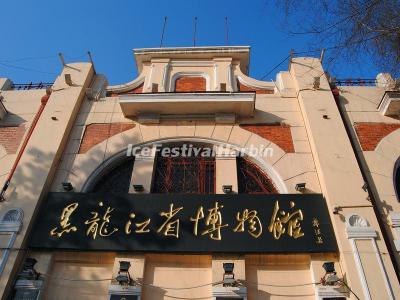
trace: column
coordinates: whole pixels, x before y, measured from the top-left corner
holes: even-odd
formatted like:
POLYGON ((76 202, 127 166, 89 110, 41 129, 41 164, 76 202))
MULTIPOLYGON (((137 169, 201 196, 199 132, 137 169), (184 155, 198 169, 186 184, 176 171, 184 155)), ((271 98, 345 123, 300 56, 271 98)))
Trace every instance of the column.
POLYGON ((215 179, 216 185, 215 190, 217 194, 221 194, 225 193, 223 190, 223 186, 232 186, 232 193, 238 193, 237 165, 236 162, 236 151, 230 148, 226 148, 219 145, 216 152, 216 162, 215 169, 216 167, 215 173, 216 181, 215 179))
POLYGON ((141 152, 135 155, 135 159, 133 168, 129 190, 129 193, 151 193, 151 187, 154 171, 155 159, 156 147, 152 147, 146 146, 148 148, 143 148, 141 152), (144 188, 141 190, 134 186, 140 186, 140 185, 144 188))

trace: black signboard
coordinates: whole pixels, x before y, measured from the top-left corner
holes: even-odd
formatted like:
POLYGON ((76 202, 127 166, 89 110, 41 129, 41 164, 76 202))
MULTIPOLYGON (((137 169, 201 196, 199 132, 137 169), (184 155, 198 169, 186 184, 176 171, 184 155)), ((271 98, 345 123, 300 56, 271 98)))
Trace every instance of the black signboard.
POLYGON ((325 200, 320 194, 288 194, 266 195, 233 194, 213 195, 171 194, 116 194, 110 195, 86 193, 50 193, 43 203, 31 235, 30 248, 90 250, 199 253, 204 252, 247 253, 294 253, 317 252, 337 252, 337 246, 325 200))

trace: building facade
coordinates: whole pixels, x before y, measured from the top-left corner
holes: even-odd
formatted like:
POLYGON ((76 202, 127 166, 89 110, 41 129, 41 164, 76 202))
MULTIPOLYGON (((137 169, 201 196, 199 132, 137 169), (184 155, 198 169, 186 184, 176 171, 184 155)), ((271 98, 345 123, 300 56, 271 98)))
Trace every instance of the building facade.
POLYGON ((97 74, 92 63, 67 63, 53 84, 19 85, 8 79, 0 79, 0 185, 4 185, 0 207, 1 257, 0 293, 2 299, 341 299, 400 299, 399 271, 400 267, 400 93, 398 83, 387 74, 379 74, 373 82, 345 82, 328 79, 318 58, 292 56, 287 71, 277 73, 275 81, 259 81, 248 77, 250 48, 239 46, 217 47, 134 49, 134 56, 139 76, 134 81, 115 86, 108 85, 106 76, 97 74))

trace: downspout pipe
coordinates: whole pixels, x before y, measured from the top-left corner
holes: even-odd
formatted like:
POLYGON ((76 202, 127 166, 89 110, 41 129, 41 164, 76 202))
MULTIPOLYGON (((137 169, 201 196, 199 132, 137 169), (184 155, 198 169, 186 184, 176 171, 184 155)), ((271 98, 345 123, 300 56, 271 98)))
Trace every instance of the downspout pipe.
POLYGON ((385 243, 389 253, 398 281, 400 282, 400 269, 397 263, 395 256, 395 251, 392 246, 390 242, 390 238, 386 230, 384 221, 380 218, 381 214, 377 205, 377 200, 375 195, 371 188, 374 184, 371 180, 369 176, 367 176, 368 172, 365 166, 362 162, 363 160, 360 153, 357 150, 356 142, 354 140, 351 135, 352 129, 351 125, 346 117, 345 112, 340 103, 340 90, 335 86, 331 87, 333 96, 334 96, 336 104, 349 139, 364 181, 367 185, 367 189, 370 200, 375 214, 377 218, 380 229, 382 233, 383 239, 385 243))
POLYGON ((11 170, 3 187, 0 193, 0 202, 6 201, 5 200, 5 194, 10 184, 12 178, 14 174, 20 160, 24 152, 32 134, 36 126, 45 107, 50 97, 52 90, 50 89, 46 89, 46 93, 41 99, 41 104, 34 118, 27 134, 15 160, 11 170))

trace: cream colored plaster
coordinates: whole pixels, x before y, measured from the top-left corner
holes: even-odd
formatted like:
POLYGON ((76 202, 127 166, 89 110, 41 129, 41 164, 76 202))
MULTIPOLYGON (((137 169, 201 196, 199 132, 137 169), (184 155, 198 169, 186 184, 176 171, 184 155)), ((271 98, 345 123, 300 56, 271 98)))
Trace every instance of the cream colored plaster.
POLYGON ((303 141, 293 140, 293 142, 294 148, 296 153, 311 153, 311 149, 308 141, 303 141))
POLYGON ((232 125, 216 125, 212 134, 212 138, 217 140, 224 141, 228 141, 229 138, 233 127, 232 125))
POLYGON ((215 169, 215 183, 216 185, 215 190, 217 194, 224 194, 223 187, 225 185, 232 185, 232 193, 238 193, 238 187, 237 170, 236 157, 218 157, 217 155, 215 169))
POLYGON ((237 125, 233 126, 228 142, 239 146, 241 147, 245 146, 249 139, 252 134, 249 131, 245 130, 244 130, 237 125))
POLYGON ((157 125, 147 125, 139 124, 140 131, 143 139, 143 141, 148 141, 152 140, 157 139, 160 137, 160 133, 159 126, 157 125))
POLYGON ((356 123, 361 122, 370 122, 375 123, 373 122, 379 123, 377 122, 388 123, 400 123, 397 119, 381 115, 380 113, 376 112, 372 112, 354 111, 349 112, 352 118, 352 121, 356 123))
POLYGON ((255 108, 262 111, 267 112, 299 112, 300 110, 297 98, 282 98, 275 95, 265 94, 259 94, 256 98, 256 103, 255 108))
POLYGON ((195 131, 195 125, 194 121, 179 121, 178 120, 176 129, 177 131, 177 136, 193 136, 195 131))
POLYGON ((97 261, 95 258, 85 259, 86 255, 81 254, 75 255, 75 260, 71 260, 69 256, 66 256, 67 260, 63 261, 59 254, 56 255, 51 271, 52 276, 50 276, 44 296, 45 299, 55 299, 66 300, 83 299, 88 300, 107 299, 108 289, 110 282, 109 280, 100 280, 103 279, 110 279, 113 274, 113 260, 108 259, 104 262, 105 253, 90 253, 90 255, 97 256, 97 261), (74 279, 72 280, 64 280, 59 278, 74 279))
MULTIPOLYGON (((317 59, 307 58, 295 58, 291 64, 290 71, 295 80, 297 89, 299 93, 299 101, 307 131, 309 133, 312 152, 316 164, 316 168, 323 192, 327 200, 328 208, 337 205, 368 205, 367 195, 361 188, 364 182, 346 132, 326 78, 323 74, 322 66, 317 59), (321 83, 318 91, 313 90, 313 82, 315 76, 320 76, 321 83), (330 119, 323 119, 324 114, 328 115, 330 119)), ((341 262, 352 289, 359 295, 363 294, 360 280, 355 269, 355 262, 353 256, 347 254, 352 252, 349 241, 345 237, 345 227, 338 215, 331 215, 341 254, 341 262)), ((353 210, 370 221, 372 227, 379 232, 379 226, 373 208, 357 208, 353 210)), ((393 286, 399 291, 397 281, 392 264, 384 259, 386 271, 393 286)), ((383 240, 377 240, 378 247, 383 254, 388 252, 383 240)), ((383 290, 385 286, 379 286, 383 290)))
POLYGON ((311 154, 303 154, 287 153, 273 165, 277 172, 282 176, 283 180, 287 180, 302 174, 309 172, 315 171, 315 168, 313 158, 311 154))
POLYGON ((196 136, 206 137, 210 138, 212 136, 215 126, 216 125, 212 122, 208 121, 196 121, 195 137, 196 136))
POLYGON ((306 257, 291 255, 283 256, 265 255, 258 257, 254 255, 248 255, 246 258, 246 279, 248 290, 248 298, 256 300, 267 299, 301 299, 314 300, 314 287, 310 270, 310 262, 304 259, 306 257))
MULTIPOLYGON (((6 197, 6 202, 2 203, 0 214, 12 207, 22 207, 24 211, 24 225, 14 244, 16 248, 21 247, 25 239, 26 230, 30 227, 30 223, 36 210, 36 206, 41 196, 45 194, 50 184, 72 127, 80 105, 84 96, 85 89, 89 86, 93 74, 93 70, 91 64, 85 63, 77 63, 63 69, 62 75, 58 77, 53 86, 54 90, 30 139, 26 149, 17 167, 6 197), (75 86, 69 86, 65 84, 64 77, 65 72, 71 74, 72 80, 75 86), (62 112, 57 108, 63 105, 67 98, 69 104, 62 112), (50 129, 52 138, 48 139, 50 129), (57 120, 52 120, 52 117, 57 117, 57 120)), ((19 267, 18 263, 22 258, 23 254, 19 251, 12 251, 0 280, 0 297, 7 293, 13 279, 10 275, 11 272, 16 272, 19 267)))
POLYGON ((175 121, 164 121, 159 124, 160 133, 160 138, 175 136, 178 136, 177 131, 177 122, 175 121))
POLYGON ((378 105, 382 98, 385 91, 385 88, 379 88, 375 86, 342 86, 339 88, 342 101, 347 111, 362 112, 373 112, 379 114, 377 110, 378 105))
POLYGON ((301 183, 306 183, 306 189, 303 193, 322 193, 318 177, 317 172, 306 172, 299 175, 290 178, 285 180, 284 181, 288 189, 289 194, 290 193, 301 193, 303 192, 296 191, 295 188, 296 184, 301 183))
POLYGON ((149 299, 153 300, 173 298, 186 299, 190 299, 195 295, 195 297, 207 300, 211 300, 212 290, 212 281, 211 256, 203 255, 154 255, 146 255, 144 278, 144 284, 142 294, 144 300, 149 299))

